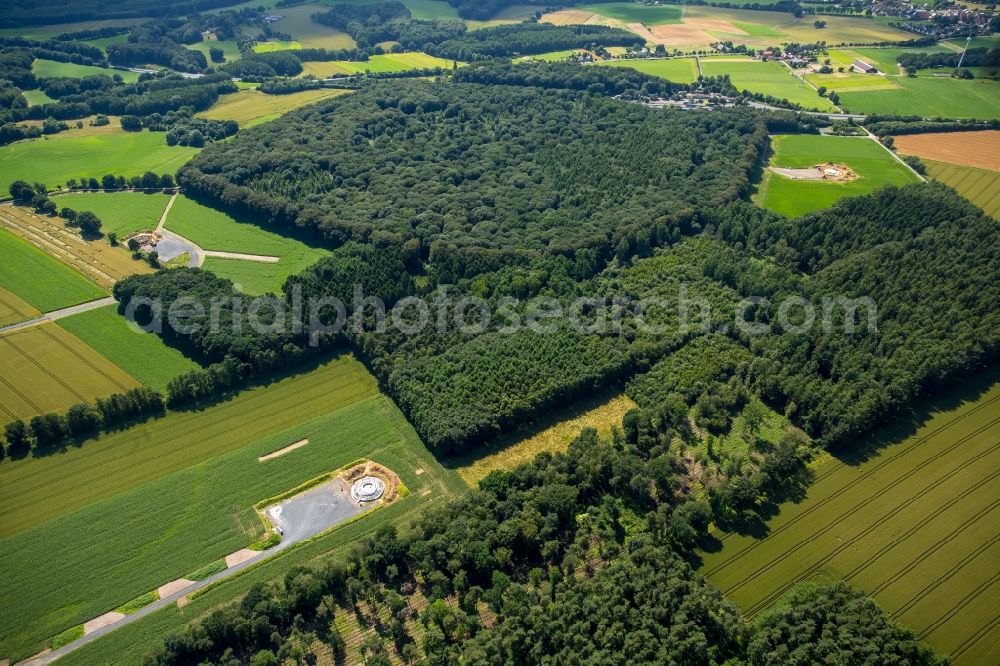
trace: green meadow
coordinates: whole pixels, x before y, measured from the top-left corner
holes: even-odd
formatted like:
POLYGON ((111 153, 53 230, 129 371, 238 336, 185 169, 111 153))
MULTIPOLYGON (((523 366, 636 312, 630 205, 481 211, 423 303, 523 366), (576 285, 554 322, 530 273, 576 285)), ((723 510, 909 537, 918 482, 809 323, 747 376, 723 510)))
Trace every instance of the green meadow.
POLYGON ((178 375, 199 369, 199 365, 175 349, 166 345, 160 337, 131 326, 125 318, 117 313, 116 306, 110 305, 61 319, 57 323, 109 360, 145 385, 159 391, 164 391, 169 380, 178 375))
POLYGON ((11 292, 33 307, 42 312, 48 312, 107 296, 106 292, 77 272, 20 238, 4 230, 0 230, 0 255, 3 259, 0 275, 0 288, 11 292))
POLYGON ((779 99, 786 99, 790 102, 799 104, 808 109, 835 110, 834 105, 826 98, 819 96, 815 90, 792 74, 790 70, 779 63, 758 61, 733 61, 707 58, 702 60, 702 70, 705 76, 720 76, 727 73, 738 89, 772 96, 779 99))
MULTIPOLYGON (((406 486, 416 492, 397 501, 401 505, 427 502, 421 491, 436 486, 439 491, 450 485, 447 474, 427 451, 392 404, 374 390, 374 381, 368 377, 363 392, 347 388, 365 370, 360 368, 339 379, 345 386, 326 395, 326 413, 316 418, 299 420, 290 427, 256 440, 231 452, 167 475, 0 541, 0 559, 6 571, 17 570, 21 575, 7 578, 0 585, 4 598, 16 602, 21 612, 0 619, 0 652, 24 657, 57 632, 114 608, 166 582, 187 574, 255 541, 264 531, 252 504, 361 458, 370 458, 398 472, 406 486), (256 458, 307 437, 310 443, 296 451, 262 463, 256 458)), ((253 414, 265 418, 282 407, 276 406, 253 414)), ((369 516, 356 521, 362 523, 375 517, 369 516)), ((223 431, 215 439, 230 437, 223 431)))
POLYGON ((328 250, 312 247, 302 242, 267 230, 257 225, 239 221, 226 213, 203 205, 184 196, 179 196, 170 210, 165 227, 191 240, 205 250, 209 250, 273 256, 279 257, 279 261, 275 263, 208 257, 203 267, 231 280, 246 293, 255 294, 278 291, 288 276, 300 272, 328 254, 328 250))
POLYGON ((54 136, 18 142, 0 147, 0 191, 6 192, 11 182, 21 179, 31 182, 42 182, 51 188, 65 183, 71 178, 86 176, 100 177, 108 173, 121 174, 126 176, 139 175, 148 170, 161 174, 174 172, 200 150, 195 148, 167 145, 163 133, 143 132, 82 136, 54 136))
POLYGON ((51 98, 41 90, 28 90, 21 92, 29 106, 35 106, 43 104, 52 103, 56 101, 51 98))
POLYGON ((891 90, 845 91, 840 94, 842 109, 857 113, 879 114, 921 115, 927 117, 977 118, 988 119, 1000 117, 1000 82, 979 79, 970 81, 941 77, 916 77, 896 76, 891 79, 900 88, 891 90))
POLYGON ((872 596, 897 621, 914 629, 918 638, 949 654, 957 665, 993 663, 997 654, 995 582, 1000 546, 994 532, 1000 514, 1000 414, 1000 384, 994 371, 989 378, 978 378, 915 423, 905 419, 872 438, 870 455, 856 460, 825 459, 814 466, 814 480, 801 503, 785 505, 768 524, 765 538, 734 534, 719 535, 720 549, 703 555, 701 572, 751 618, 770 608, 796 583, 807 580, 822 582, 845 580, 872 596))
POLYGON ((844 137, 817 135, 782 135, 772 137, 772 156, 769 166, 789 168, 804 168, 828 162, 848 165, 857 175, 857 179, 849 182, 836 182, 821 180, 795 180, 766 170, 755 199, 758 204, 789 217, 794 217, 805 213, 830 207, 843 197, 861 195, 885 185, 902 185, 918 180, 913 173, 894 159, 885 148, 875 141, 866 137, 844 137))
POLYGON ((677 83, 693 83, 697 78, 697 66, 694 58, 676 58, 672 59, 646 59, 624 60, 612 60, 599 62, 598 66, 628 67, 648 75, 657 76, 677 83))
POLYGON ((117 74, 127 83, 138 82, 139 74, 135 72, 69 63, 40 59, 36 59, 32 65, 32 72, 39 78, 50 78, 61 77, 78 78, 95 75, 103 75, 111 77, 117 74))
POLYGON ((151 230, 155 228, 171 195, 160 192, 143 193, 137 192, 78 192, 52 197, 59 207, 68 207, 78 211, 91 211, 101 218, 103 224, 102 229, 105 233, 113 230, 121 239, 128 233, 145 230, 151 230))
POLYGON ((597 4, 579 5, 578 9, 595 13, 626 23, 641 23, 647 25, 674 24, 681 23, 684 7, 679 5, 665 5, 649 6, 628 2, 611 2, 597 4))

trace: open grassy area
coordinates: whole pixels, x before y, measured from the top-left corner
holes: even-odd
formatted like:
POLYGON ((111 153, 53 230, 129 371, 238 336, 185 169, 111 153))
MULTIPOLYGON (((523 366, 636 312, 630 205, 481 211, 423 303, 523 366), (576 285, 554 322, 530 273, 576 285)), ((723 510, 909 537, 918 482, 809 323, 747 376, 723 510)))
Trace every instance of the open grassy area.
POLYGON ((60 319, 57 323, 116 365, 147 386, 156 390, 164 391, 169 380, 180 374, 198 369, 200 366, 177 350, 164 344, 161 338, 154 334, 145 332, 131 326, 124 317, 118 314, 114 304, 60 319))
POLYGON ((154 229, 169 199, 169 194, 161 193, 115 192, 111 193, 97 192, 78 192, 52 197, 60 208, 69 207, 79 211, 91 211, 101 218, 103 224, 102 229, 105 233, 113 231, 121 238, 131 232, 154 229))
POLYGON ((144 132, 127 133, 118 131, 86 136, 54 136, 18 142, 0 147, 0 191, 6 192, 11 182, 21 179, 31 182, 43 182, 51 188, 68 180, 86 175, 99 177, 108 173, 122 174, 128 176, 139 175, 148 170, 158 173, 173 173, 198 152, 197 148, 166 145, 164 133, 144 132))
POLYGON ((40 312, 47 312, 104 297, 107 293, 78 273, 27 242, 5 230, 0 230, 0 253, 3 269, 0 273, 0 288, 9 291, 40 312))
MULTIPOLYGON (((401 505, 423 504, 455 487, 390 402, 373 390, 371 377, 364 395, 353 392, 328 394, 322 416, 294 420, 292 425, 235 450, 152 481, 0 542, 0 560, 22 573, 0 584, 6 599, 16 600, 21 611, 17 617, 4 617, 0 653, 27 654, 48 635, 113 608, 165 582, 180 577, 256 540, 263 528, 251 505, 364 456, 395 470, 413 493, 397 502, 401 505), (310 445, 268 462, 265 474, 256 457, 307 436, 310 445), (50 553, 42 565, 40 548, 50 553)), ((371 520, 382 520, 380 509, 371 520)))
POLYGON ((324 12, 327 8, 317 4, 307 4, 290 7, 276 8, 273 13, 284 17, 271 25, 275 30, 281 32, 289 34, 296 43, 301 45, 294 48, 350 49, 356 46, 354 40, 347 34, 330 27, 318 23, 311 20, 311 14, 324 12))
POLYGON ((552 453, 565 451, 573 439, 577 437, 583 428, 595 428, 602 437, 608 437, 613 427, 620 427, 623 415, 637 405, 631 399, 620 393, 598 395, 582 401, 569 410, 561 410, 543 423, 533 424, 531 435, 518 431, 477 449, 473 453, 448 461, 448 467, 454 466, 457 472, 466 483, 473 487, 492 470, 511 470, 534 459, 536 455, 544 451, 552 453))
POLYGON ((257 53, 266 53, 278 51, 293 50, 297 50, 302 48, 301 43, 296 40, 272 40, 265 42, 260 42, 253 45, 253 51, 257 53))
POLYGON ((239 49, 235 40, 202 40, 204 41, 185 46, 187 48, 200 51, 204 54, 211 65, 210 50, 214 48, 219 48, 223 50, 225 60, 227 62, 239 59, 241 56, 239 49))
POLYGON ((719 76, 728 73, 733 83, 738 89, 768 95, 802 105, 806 108, 814 108, 820 110, 834 110, 834 106, 827 98, 819 97, 816 91, 791 73, 789 69, 779 63, 758 61, 726 61, 706 58, 702 60, 702 70, 705 76, 719 76))
POLYGON ((193 241, 203 249, 261 255, 276 256, 280 258, 277 263, 268 263, 208 257, 203 267, 232 280, 246 293, 257 294, 279 290, 287 276, 300 272, 321 258, 330 254, 328 250, 309 246, 302 242, 267 230, 259 226, 237 220, 226 213, 203 205, 184 196, 179 196, 171 209, 165 227, 193 241))
POLYGON ((29 106, 36 106, 42 104, 52 103, 56 101, 51 98, 42 91, 40 90, 30 90, 26 91, 22 91, 22 94, 26 100, 29 106))
POLYGON ((109 291, 115 282, 129 275, 137 273, 149 273, 153 270, 146 262, 134 259, 124 246, 112 247, 106 239, 83 239, 77 229, 66 226, 64 219, 55 216, 37 215, 29 209, 17 207, 3 207, 0 211, 0 226, 17 235, 55 259, 109 291))
POLYGON ((866 137, 843 137, 816 135, 784 135, 772 137, 773 154, 769 166, 789 168, 804 168, 828 162, 847 165, 857 174, 858 178, 849 182, 837 182, 822 180, 796 180, 766 171, 755 200, 762 206, 791 217, 832 206, 840 198, 863 194, 885 185, 902 185, 918 180, 914 174, 898 162, 877 142, 866 137))
POLYGON ((317 77, 322 78, 368 72, 378 73, 407 71, 412 69, 440 67, 451 68, 455 64, 452 60, 431 56, 421 52, 408 52, 404 53, 376 55, 372 56, 366 61, 343 61, 311 62, 303 63, 303 75, 311 74, 317 77))
POLYGON ((962 195, 981 208, 995 219, 1000 220, 1000 171, 995 171, 923 159, 929 176, 952 187, 962 195))
POLYGON ((942 77, 917 77, 895 76, 890 78, 899 88, 891 90, 859 90, 845 91, 840 94, 842 108, 856 113, 881 114, 920 115, 927 117, 979 118, 988 119, 1000 117, 1000 82, 980 79, 968 81, 942 77))
POLYGON ((32 65, 32 72, 39 78, 69 77, 74 78, 96 75, 103 75, 111 77, 117 74, 127 83, 138 82, 139 74, 135 72, 106 68, 40 59, 36 59, 32 65))
POLYGON ((40 40, 51 39, 62 33, 75 31, 97 29, 105 27, 126 26, 133 26, 148 20, 140 18, 93 20, 29 27, 7 28, 0 29, 0 36, 12 36, 40 40))
POLYGON ((253 88, 249 88, 230 94, 224 95, 209 109, 196 115, 212 119, 237 121, 241 127, 248 127, 277 118, 289 111, 309 103, 349 92, 344 90, 326 89, 305 91, 284 95, 268 95, 253 88))
POLYGON ((52 411, 61 411, 72 405, 124 391, 139 385, 138 381, 116 366, 78 339, 52 322, 0 334, 0 425, 16 419, 28 419, 33 416, 52 411))
POLYGON ((649 75, 656 76, 678 83, 693 83, 697 78, 697 65, 694 58, 676 58, 674 59, 611 60, 601 62, 597 65, 605 66, 628 67, 649 75))
POLYGON ((867 48, 861 47, 833 49, 829 50, 828 54, 835 69, 839 66, 848 66, 858 59, 873 65, 882 72, 894 75, 898 73, 897 57, 907 53, 928 53, 951 52, 951 49, 941 45, 933 45, 928 47, 910 48, 889 47, 879 48, 867 48))
POLYGON ((815 479, 802 502, 783 506, 779 515, 769 522, 765 539, 733 534, 720 535, 721 549, 704 555, 701 572, 752 617, 769 608, 797 581, 844 579, 868 593, 898 621, 915 629, 918 637, 953 657, 957 665, 993 663, 1000 647, 1000 638, 993 629, 999 620, 995 591, 1000 550, 996 529, 1000 505, 1000 429, 998 372, 965 385, 962 392, 931 406, 928 419, 918 410, 914 419, 905 419, 872 438, 869 455, 843 460, 828 457, 814 467, 815 479))
POLYGON ((645 5, 628 2, 609 2, 584 5, 579 5, 578 8, 614 19, 626 23, 641 23, 647 25, 654 25, 680 23, 684 7, 679 5, 645 5))
POLYGON ((896 77, 845 72, 839 73, 829 74, 806 74, 805 77, 807 81, 817 88, 826 87, 828 91, 837 92, 863 90, 867 91, 878 90, 894 90, 900 88, 895 82, 896 77))

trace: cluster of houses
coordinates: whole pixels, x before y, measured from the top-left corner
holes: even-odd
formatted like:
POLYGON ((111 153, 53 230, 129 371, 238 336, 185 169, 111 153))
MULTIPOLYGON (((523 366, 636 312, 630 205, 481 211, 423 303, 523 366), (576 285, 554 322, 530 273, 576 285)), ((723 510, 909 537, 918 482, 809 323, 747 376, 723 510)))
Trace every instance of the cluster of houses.
POLYGON ((902 19, 889 25, 922 35, 943 39, 989 34, 995 27, 996 12, 988 7, 975 9, 955 4, 937 8, 905 0, 875 0, 869 8, 872 14, 902 19), (991 28, 991 20, 995 24, 991 28))
POLYGON ((621 95, 616 96, 615 99, 636 103, 652 108, 678 108, 688 110, 706 110, 736 106, 736 99, 714 92, 707 92, 700 87, 692 91, 678 92, 669 97, 653 97, 621 95))

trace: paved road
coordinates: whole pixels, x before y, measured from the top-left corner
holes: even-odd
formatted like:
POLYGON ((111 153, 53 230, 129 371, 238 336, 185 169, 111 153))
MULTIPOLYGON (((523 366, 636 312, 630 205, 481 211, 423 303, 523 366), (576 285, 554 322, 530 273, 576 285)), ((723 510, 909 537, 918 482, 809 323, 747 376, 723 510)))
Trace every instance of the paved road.
POLYGON ((46 313, 32 319, 2 327, 0 327, 0 333, 3 333, 44 323, 113 304, 118 302, 111 296, 91 301, 46 313))
POLYGON ((104 626, 58 649, 17 664, 17 666, 40 666, 48 664, 96 639, 165 607, 181 598, 263 560, 274 556, 296 544, 327 530, 337 524, 371 509, 375 504, 358 505, 350 499, 349 486, 338 478, 304 492, 268 509, 268 516, 283 532, 282 540, 278 545, 255 556, 159 600, 117 621, 104 626))

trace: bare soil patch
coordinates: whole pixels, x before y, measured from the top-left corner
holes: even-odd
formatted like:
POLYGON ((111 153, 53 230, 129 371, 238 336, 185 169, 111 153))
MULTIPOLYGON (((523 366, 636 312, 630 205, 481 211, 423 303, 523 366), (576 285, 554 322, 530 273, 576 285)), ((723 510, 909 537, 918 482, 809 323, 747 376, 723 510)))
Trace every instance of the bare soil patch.
POLYGON ((699 44, 709 44, 717 40, 703 29, 695 26, 688 22, 681 24, 672 24, 660 25, 647 29, 640 24, 629 24, 627 27, 644 37, 649 41, 657 44, 672 45, 699 44), (634 26, 638 26, 645 30, 645 34, 640 32, 634 26))
POLYGON ((350 468, 340 475, 349 485, 355 481, 366 476, 375 476, 382 480, 385 485, 385 491, 381 498, 385 503, 389 503, 393 501, 398 497, 400 484, 400 479, 396 473, 381 465, 372 461, 367 461, 350 468))
POLYGON ((96 630, 113 623, 125 617, 125 614, 119 612, 111 611, 89 621, 84 624, 84 635, 89 634, 96 630))
POLYGON ((738 35, 748 35, 749 33, 726 20, 710 19, 698 19, 693 18, 684 20, 684 24, 706 31, 715 31, 738 35))
POLYGON ((309 443, 309 439, 302 439, 281 449, 280 449, 257 458, 258 462, 264 462, 271 459, 279 457, 304 446, 309 443))
POLYGON ((581 10, 561 10, 548 13, 541 17, 540 21, 557 25, 577 25, 581 24, 602 25, 620 25, 620 22, 592 12, 581 10))
POLYGON ((894 145, 899 153, 916 156, 927 159, 961 165, 1000 171, 1000 129, 979 131, 904 135, 894 137, 894 145))
POLYGON ((260 554, 260 551, 256 551, 246 548, 244 548, 226 556, 225 561, 228 569, 248 560, 260 554))
POLYGON ((847 166, 842 164, 827 163, 805 168, 793 168, 767 167, 773 172, 794 180, 825 180, 835 182, 849 182, 857 179, 857 174, 847 166))
POLYGON ((194 581, 182 578, 181 578, 162 585, 157 590, 160 598, 163 599, 175 593, 194 585, 194 581))

